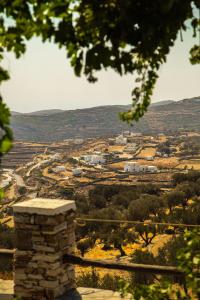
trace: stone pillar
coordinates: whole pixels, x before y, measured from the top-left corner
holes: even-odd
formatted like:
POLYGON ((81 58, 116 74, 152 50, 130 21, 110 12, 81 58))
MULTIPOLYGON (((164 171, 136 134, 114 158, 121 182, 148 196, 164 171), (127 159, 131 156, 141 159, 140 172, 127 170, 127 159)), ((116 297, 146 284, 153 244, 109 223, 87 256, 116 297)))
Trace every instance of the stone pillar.
POLYGON ((16 237, 16 249, 14 257, 14 294, 22 300, 42 300, 49 299, 53 300, 62 295, 67 291, 75 288, 75 274, 73 266, 64 264, 62 260, 63 253, 73 254, 75 243, 74 219, 75 215, 75 202, 70 200, 52 199, 46 199, 39 198, 18 203, 13 206, 16 237))

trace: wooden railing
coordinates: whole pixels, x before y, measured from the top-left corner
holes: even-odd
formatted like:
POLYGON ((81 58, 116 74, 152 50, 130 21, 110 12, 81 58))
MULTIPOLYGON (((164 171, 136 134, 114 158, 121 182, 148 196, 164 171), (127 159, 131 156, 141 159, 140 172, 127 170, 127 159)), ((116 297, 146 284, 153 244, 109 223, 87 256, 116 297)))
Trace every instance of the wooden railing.
MULTIPOLYGON (((117 270, 129 271, 134 272, 141 272, 158 274, 163 275, 170 275, 184 277, 184 272, 173 266, 168 266, 152 265, 142 264, 128 263, 114 262, 110 260, 93 260, 79 257, 74 255, 64 254, 63 257, 63 262, 67 264, 77 265, 84 266, 88 266, 102 268, 117 270)), ((4 256, 12 258, 14 254, 15 249, 0 249, 0 258, 4 256)))
MULTIPOLYGON (((108 269, 125 271, 132 272, 138 272, 148 274, 163 275, 168 276, 172 276, 175 282, 176 282, 183 286, 184 290, 188 291, 187 290, 185 277, 185 273, 177 268, 173 266, 148 265, 146 264, 124 263, 107 260, 93 260, 79 257, 74 255, 64 254, 63 257, 63 262, 66 264, 83 266, 84 267, 94 267, 108 269)), ((12 259, 14 254, 14 248, 13 250, 5 249, 0 249, 0 259, 5 257, 8 258, 12 259)))
POLYGON ((12 249, 0 249, 0 259, 2 257, 6 257, 4 256, 8 257, 13 258, 14 252, 16 250, 12 249))
POLYGON ((64 253, 63 258, 64 263, 82 266, 87 266, 110 269, 117 270, 121 270, 125 271, 149 273, 164 275, 168 275, 177 276, 184 278, 185 274, 182 271, 175 267, 171 266, 166 266, 152 265, 142 264, 128 263, 114 262, 110 260, 93 260, 79 257, 79 256, 65 254, 64 253))

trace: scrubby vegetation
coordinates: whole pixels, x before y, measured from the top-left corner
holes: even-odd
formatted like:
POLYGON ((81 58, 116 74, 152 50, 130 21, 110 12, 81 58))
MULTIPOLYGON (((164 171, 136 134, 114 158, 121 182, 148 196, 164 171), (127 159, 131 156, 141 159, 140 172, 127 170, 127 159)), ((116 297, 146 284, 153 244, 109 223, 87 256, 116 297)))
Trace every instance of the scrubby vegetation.
POLYGON ((156 257, 147 251, 135 251, 132 257, 132 262, 137 263, 170 265, 172 264, 180 268, 185 274, 185 279, 177 278, 173 278, 165 276, 155 276, 154 274, 138 273, 125 273, 122 280, 122 276, 112 275, 108 274, 101 276, 99 272, 94 269, 89 272, 85 272, 79 275, 77 283, 82 286, 103 288, 105 289, 120 290, 121 294, 125 295, 128 293, 132 294, 134 300, 193 300, 199 299, 200 295, 200 234, 199 230, 195 230, 191 231, 185 231, 184 236, 177 236, 171 241, 170 241, 161 249, 156 257))
MULTIPOLYGON (((181 260, 176 256, 180 249, 184 249, 187 245, 186 241, 183 237, 184 227, 177 224, 191 224, 200 225, 200 191, 199 186, 200 176, 200 172, 194 171, 190 171, 187 173, 178 173, 173 176, 172 189, 166 191, 155 185, 149 184, 132 186, 98 186, 89 192, 87 196, 76 197, 79 216, 94 219, 102 219, 106 222, 86 222, 77 227, 77 244, 81 254, 84 255, 94 247, 97 242, 103 244, 102 249, 106 251, 111 249, 115 249, 119 250, 119 258, 128 255, 128 262, 174 266, 179 266, 181 260), (170 237, 158 248, 156 252, 152 252, 152 246, 155 240, 164 234, 170 237), (131 254, 126 252, 126 245, 131 244, 141 245, 131 254), (168 227, 159 225, 161 222, 170 224, 168 227), (133 221, 133 223, 123 223, 123 220, 133 221), (170 223, 175 223, 172 227, 170 223), (114 220, 118 222, 111 222, 114 220)), ((163 280, 168 281, 175 284, 177 279, 168 276, 156 276, 152 274, 135 273, 129 275, 126 280, 131 287, 141 285, 152 285, 152 289, 157 293, 157 283, 163 280)), ((102 287, 102 277, 93 271, 93 273, 86 274, 79 280, 90 280, 92 276, 97 276, 96 287, 102 287), (101 280, 97 277, 100 276, 101 280)), ((157 299, 174 299, 169 297, 157 299)), ((190 299, 188 298, 173 298, 176 299, 190 299)))
MULTIPOLYGON (((12 249, 14 248, 15 240, 14 229, 10 228, 6 225, 4 225, 0 224, 0 248, 12 249)), ((5 255, 6 256, 1 255, 0 260, 0 273, 4 273, 4 276, 8 276, 6 274, 8 271, 9 273, 12 271, 13 267, 13 263, 11 259, 5 255)))
MULTIPOLYGON (((200 172, 193 171, 186 174, 174 174, 173 181, 174 188, 170 191, 164 192, 157 186, 151 184, 139 185, 134 187, 122 186, 106 186, 102 187, 98 186, 89 192, 88 197, 84 196, 76 197, 76 200, 79 216, 83 217, 86 215, 90 218, 94 219, 111 220, 111 222, 87 222, 84 227, 79 227, 77 231, 78 240, 87 238, 89 236, 95 241, 98 239, 107 246, 113 247, 119 250, 121 255, 125 255, 123 247, 126 243, 133 242, 131 243, 142 241, 145 247, 152 243, 157 234, 164 233, 181 233, 181 229, 175 226, 170 230, 150 223, 155 222, 177 223, 194 224, 200 224, 200 190, 199 186, 200 172), (140 224, 136 225, 119 223, 123 220, 144 222, 148 222, 148 226, 140 224), (113 223, 112 220, 117 220, 118 223, 113 223)), ((87 243, 87 251, 93 243, 87 243)))

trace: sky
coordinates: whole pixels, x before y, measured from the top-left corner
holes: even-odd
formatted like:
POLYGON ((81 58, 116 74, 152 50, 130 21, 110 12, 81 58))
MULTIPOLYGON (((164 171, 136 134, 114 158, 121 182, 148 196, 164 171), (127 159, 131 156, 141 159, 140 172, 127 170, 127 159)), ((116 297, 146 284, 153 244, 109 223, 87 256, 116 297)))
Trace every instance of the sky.
MULTIPOLYGON (((48 43, 44 44, 37 38, 35 38, 27 44, 27 52, 19 59, 15 59, 14 55, 10 54, 5 55, 4 65, 9 71, 11 79, 2 85, 2 92, 4 100, 8 105, 12 111, 25 112, 29 112, 46 109, 65 109, 63 110, 92 107, 104 105, 127 104, 131 103, 131 91, 134 86, 134 79, 133 75, 121 77, 112 70, 98 72, 98 82, 94 84, 88 83, 85 77, 78 78, 75 76, 67 58, 64 50, 58 49, 56 45, 48 43)), ((152 99, 152 103, 164 100, 179 100, 196 96, 200 96, 200 65, 192 66, 189 61, 189 50, 196 41, 192 37, 191 31, 183 35, 185 41, 181 42, 179 36, 175 45, 171 50, 166 63, 160 68, 159 77, 152 99)))

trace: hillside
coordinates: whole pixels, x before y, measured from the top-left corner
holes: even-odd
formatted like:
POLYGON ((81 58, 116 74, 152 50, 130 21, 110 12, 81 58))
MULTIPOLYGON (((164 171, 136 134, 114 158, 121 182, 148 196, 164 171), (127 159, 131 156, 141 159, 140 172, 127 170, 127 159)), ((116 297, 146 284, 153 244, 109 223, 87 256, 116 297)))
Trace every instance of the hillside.
POLYGON ((54 113, 45 111, 45 113, 15 114, 12 117, 11 124, 14 131, 15 140, 34 141, 58 141, 69 138, 84 138, 104 136, 112 136, 110 135, 121 133, 122 130, 131 130, 137 132, 148 133, 171 132, 175 132, 180 129, 189 130, 200 130, 200 97, 189 99, 185 99, 177 102, 171 101, 167 101, 164 105, 161 101, 160 104, 152 105, 147 114, 138 123, 134 123, 132 127, 120 121, 118 117, 119 112, 128 110, 129 106, 125 105, 102 106, 93 108, 62 111, 57 112, 57 109, 54 113))
POLYGON ((36 115, 40 116, 49 115, 56 114, 64 111, 60 109, 50 109, 48 110, 44 110, 36 111, 28 113, 21 113, 13 111, 10 113, 14 116, 15 115, 33 115, 34 117, 34 115, 38 116, 36 115))

